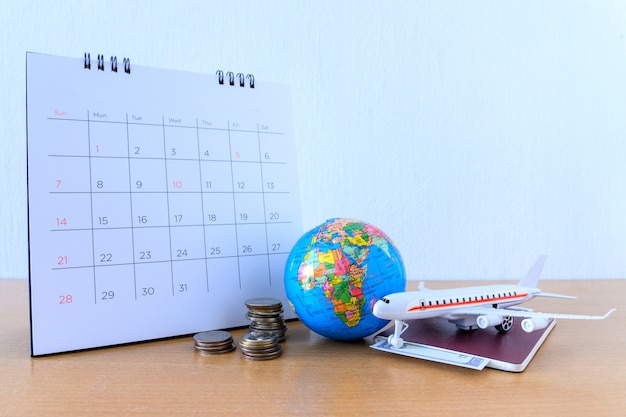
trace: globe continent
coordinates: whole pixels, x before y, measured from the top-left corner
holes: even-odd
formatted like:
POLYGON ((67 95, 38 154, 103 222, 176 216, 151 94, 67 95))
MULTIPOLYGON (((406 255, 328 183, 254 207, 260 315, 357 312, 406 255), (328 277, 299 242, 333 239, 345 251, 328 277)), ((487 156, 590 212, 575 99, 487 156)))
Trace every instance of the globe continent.
POLYGON ((285 272, 285 290, 291 306, 298 317, 309 329, 326 337, 338 340, 355 340, 371 335, 386 325, 388 321, 377 318, 372 312, 375 302, 384 295, 405 290, 406 284, 405 270, 400 254, 389 237, 375 226, 357 220, 338 218, 329 220, 304 234, 295 244, 287 260, 285 272))

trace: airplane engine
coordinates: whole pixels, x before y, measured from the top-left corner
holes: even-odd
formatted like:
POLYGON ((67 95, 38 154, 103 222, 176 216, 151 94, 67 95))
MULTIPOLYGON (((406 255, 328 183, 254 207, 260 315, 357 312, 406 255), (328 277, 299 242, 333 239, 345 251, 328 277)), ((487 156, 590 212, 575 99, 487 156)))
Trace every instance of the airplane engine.
POLYGON ((549 323, 549 319, 537 318, 528 318, 521 321, 521 327, 525 332, 529 333, 535 330, 543 329, 547 327, 549 323))
POLYGON ((503 317, 493 314, 489 314, 487 315, 483 315, 479 316, 476 318, 476 322, 479 328, 484 329, 485 329, 491 326, 496 326, 501 324, 503 320, 503 317))

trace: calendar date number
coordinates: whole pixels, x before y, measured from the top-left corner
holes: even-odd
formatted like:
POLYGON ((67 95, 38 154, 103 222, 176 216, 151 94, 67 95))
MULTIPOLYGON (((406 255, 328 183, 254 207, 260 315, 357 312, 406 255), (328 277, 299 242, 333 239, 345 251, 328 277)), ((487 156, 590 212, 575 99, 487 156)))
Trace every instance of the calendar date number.
POLYGON ((101 299, 104 300, 111 300, 115 298, 115 292, 113 291, 102 291, 101 295, 101 299))
POLYGON ((60 295, 59 298, 58 304, 64 305, 66 304, 70 304, 73 302, 73 298, 72 294, 67 294, 63 295, 60 295))

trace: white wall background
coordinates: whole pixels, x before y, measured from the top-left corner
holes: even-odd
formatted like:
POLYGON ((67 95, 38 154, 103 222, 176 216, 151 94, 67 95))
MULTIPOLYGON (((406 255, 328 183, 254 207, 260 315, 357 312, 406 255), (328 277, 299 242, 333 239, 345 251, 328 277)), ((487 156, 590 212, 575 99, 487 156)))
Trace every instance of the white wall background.
POLYGON ((548 255, 544 278, 626 278, 626 3, 621 1, 198 1, 66 1, 3 1, 0 5, 0 169, 0 277, 26 278, 28 274, 25 109, 25 51, 80 57, 85 52, 131 57, 133 64, 211 73, 218 69, 255 74, 256 79, 291 83, 304 224, 308 230, 330 217, 351 217, 369 221, 387 232, 401 249, 410 279, 512 279, 524 274, 541 252, 548 255))

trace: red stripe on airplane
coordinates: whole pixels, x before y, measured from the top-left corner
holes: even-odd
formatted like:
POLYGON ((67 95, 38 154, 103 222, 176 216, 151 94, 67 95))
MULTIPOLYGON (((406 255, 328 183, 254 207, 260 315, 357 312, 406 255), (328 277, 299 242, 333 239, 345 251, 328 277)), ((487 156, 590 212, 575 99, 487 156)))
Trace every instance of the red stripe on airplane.
MULTIPOLYGON (((512 300, 522 298, 524 298, 529 295, 527 294, 520 294, 513 296, 509 296, 493 298, 478 300, 474 300, 462 302, 453 302, 451 303, 447 302, 444 304, 422 305, 418 305, 409 309, 408 312, 412 312, 417 310, 421 310, 421 311, 429 309, 446 308, 458 306, 464 306, 474 304, 494 304, 494 302, 512 300)), ((443 299, 439 300, 434 301, 443 301, 443 299)))

